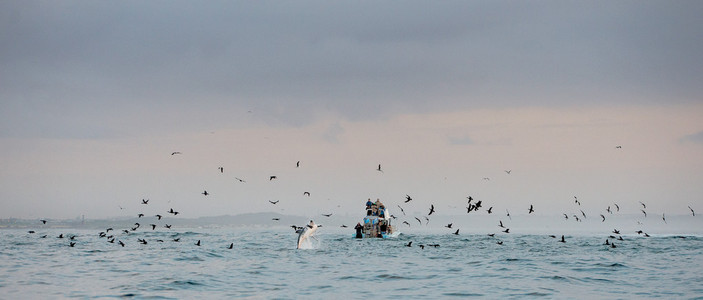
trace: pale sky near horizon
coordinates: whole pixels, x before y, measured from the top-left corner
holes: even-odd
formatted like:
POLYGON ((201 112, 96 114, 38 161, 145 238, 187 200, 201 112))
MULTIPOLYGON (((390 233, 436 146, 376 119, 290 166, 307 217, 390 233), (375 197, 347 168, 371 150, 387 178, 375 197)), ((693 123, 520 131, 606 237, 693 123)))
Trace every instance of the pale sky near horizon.
POLYGON ((640 200, 654 216, 690 214, 688 205, 703 212, 703 3, 699 1, 526 1, 347 1, 215 1, 204 3, 184 1, 4 1, 0 3, 0 218, 56 218, 129 216, 143 210, 141 199, 150 199, 149 214, 173 207, 187 217, 270 211, 311 216, 326 213, 362 215, 366 198, 379 198, 391 207, 402 204, 408 213, 425 214, 433 203, 439 215, 464 212, 468 195, 500 210, 523 215, 533 203, 538 214, 562 215, 583 209, 595 216, 616 202, 628 213, 639 213, 640 200), (584 207, 574 207, 574 195, 584 207), (406 193, 415 199, 403 204, 406 193))

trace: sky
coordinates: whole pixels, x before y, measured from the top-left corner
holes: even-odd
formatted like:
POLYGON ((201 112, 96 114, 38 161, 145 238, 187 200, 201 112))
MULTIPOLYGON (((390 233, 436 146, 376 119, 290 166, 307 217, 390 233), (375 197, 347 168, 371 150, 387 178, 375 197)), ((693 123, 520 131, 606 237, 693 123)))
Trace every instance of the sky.
POLYGON ((425 215, 434 204, 437 214, 464 214, 468 196, 515 215, 526 214, 531 203, 539 215, 561 215, 582 209, 597 215, 617 202, 624 213, 639 214, 643 202, 652 215, 687 215, 689 206, 703 214, 703 72, 703 2, 695 1, 212 1, 0 1, 0 218, 104 218, 135 215, 147 208, 140 201, 148 198, 150 214, 174 208, 186 217, 262 212, 315 216, 324 213, 362 217, 366 198, 379 198, 393 209, 402 204, 408 214, 425 215), (575 207, 575 195, 583 205, 575 207), (404 203, 407 194, 414 200, 404 203))

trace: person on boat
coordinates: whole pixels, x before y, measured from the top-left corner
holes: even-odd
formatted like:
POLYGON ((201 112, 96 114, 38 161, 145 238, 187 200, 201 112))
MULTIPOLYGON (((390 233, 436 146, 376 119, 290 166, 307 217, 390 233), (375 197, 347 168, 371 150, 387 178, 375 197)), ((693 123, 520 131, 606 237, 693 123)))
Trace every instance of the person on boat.
POLYGON ((362 232, 363 226, 359 223, 357 223, 356 227, 355 225, 356 234, 356 238, 362 238, 363 236, 362 237, 362 232))
POLYGON ((373 203, 370 199, 369 197, 366 203, 366 208, 369 209, 370 209, 373 204, 373 203))
POLYGON ((385 207, 382 205, 380 205, 379 210, 379 217, 381 218, 385 218, 385 207))

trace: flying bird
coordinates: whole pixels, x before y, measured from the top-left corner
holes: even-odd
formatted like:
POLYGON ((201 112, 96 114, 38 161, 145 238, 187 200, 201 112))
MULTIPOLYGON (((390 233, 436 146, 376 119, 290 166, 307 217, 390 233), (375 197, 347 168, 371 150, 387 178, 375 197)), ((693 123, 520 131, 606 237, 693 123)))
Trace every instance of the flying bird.
POLYGON ((692 216, 695 216, 695 213, 693 209, 689 206, 688 207, 692 214, 692 216))
POLYGON ((196 244, 195 242, 196 247, 197 246, 201 246, 201 242, 199 239, 196 244))
POLYGON ((228 248, 229 249, 233 249, 233 243, 231 243, 228 248))
POLYGON ((149 200, 150 199, 142 199, 142 203, 140 204, 146 204, 144 205, 148 204, 149 200))
POLYGON ((381 164, 379 164, 376 170, 377 171, 381 172, 382 174, 383 172, 383 171, 381 167, 381 164))
POLYGON ((578 196, 574 196, 575 202, 577 204, 580 206, 581 204, 577 197, 578 196))
POLYGON ((561 237, 561 240, 559 242, 565 243, 565 238, 563 234, 561 237))
POLYGON ((585 220, 586 218, 586 214, 582 211, 584 210, 580 210, 580 211, 583 216, 585 220))
POLYGON ((614 148, 618 149, 622 149, 622 146, 620 145, 618 145, 614 148))
POLYGON ((511 219, 509 211, 506 209, 506 213, 507 217, 509 217, 511 219))
POLYGON ((491 214, 492 212, 492 208, 494 207, 490 207, 487 211, 488 214, 491 214))
POLYGON ((331 217, 332 213, 328 214, 322 214, 322 216, 329 217, 331 217))
POLYGON ((406 221, 403 221, 403 224, 405 224, 409 226, 411 225, 406 221))
POLYGON ((459 229, 458 229, 452 234, 456 235, 459 235, 459 229))
POLYGON ((662 218, 665 224, 668 224, 665 217, 665 215, 663 212, 662 217, 662 218))
POLYGON ((433 215, 431 214, 435 212, 434 207, 433 203, 432 205, 431 203, 431 207, 429 212, 428 215, 433 215))
POLYGON ((505 228, 502 222, 502 220, 499 220, 499 227, 504 228, 505 228))
POLYGON ((156 214, 158 215, 154 215, 159 219, 157 220, 161 220, 162 216, 163 215, 156 214))
POLYGON ((509 233, 509 228, 507 228, 503 231, 501 232, 508 233, 509 233))
POLYGON ((616 211, 619 212, 619 205, 615 203, 614 204, 616 208, 616 211))
POLYGON ((643 202, 639 201, 638 202, 644 207, 642 208, 646 209, 646 206, 643 202))
POLYGON ((641 212, 645 215, 643 216, 647 217, 647 214, 645 210, 641 209, 641 212))
POLYGON ((511 174, 511 170, 504 170, 508 175, 511 174))
POLYGON ((451 230, 453 223, 450 223, 444 226, 447 228, 450 228, 451 230))
POLYGON ((300 167, 300 161, 297 161, 296 166, 296 168, 300 167))
POLYGON ((138 218, 140 218, 144 216, 144 214, 140 213, 139 215, 138 213, 138 218))
POLYGON ((245 183, 246 181, 242 179, 235 177, 235 179, 242 183, 245 183))
POLYGON ((403 209, 400 205, 397 205, 403 214, 404 215, 406 215, 403 209))
POLYGON ((620 234, 620 231, 616 229, 615 228, 612 232, 615 234, 620 234))
POLYGON ((411 201, 412 200, 413 200, 410 196, 406 194, 406 201, 405 199, 404 203, 407 203, 411 201))
POLYGON ((221 172, 222 174, 224 172, 224 168, 222 167, 218 167, 218 168, 221 172))
POLYGON ((41 220, 40 221, 44 224, 46 224, 47 220, 43 219, 41 220))
POLYGON ((150 224, 151 227, 152 225, 152 230, 156 230, 155 229, 157 225, 155 224, 150 224))
POLYGON ((269 180, 272 181, 270 180, 277 179, 277 176, 273 175, 271 176, 270 176, 269 180))
POLYGON ((309 197, 310 196, 310 192, 307 192, 307 191, 302 194, 309 197))
POLYGON ((568 220, 568 215, 564 213, 565 214, 563 214, 566 220, 568 220))
POLYGON ((534 212, 533 205, 530 205, 530 207, 528 211, 528 214, 530 214, 534 212))
POLYGON ((210 195, 209 194, 205 189, 204 192, 200 193, 206 196, 210 195))
POLYGON ((281 218, 272 218, 272 220, 277 221, 281 220, 279 219, 281 218))
POLYGON ((183 154, 181 152, 175 151, 177 152, 172 152, 171 155, 183 154))
POLYGON ((269 200, 270 203, 275 205, 276 204, 281 200, 279 200, 273 201, 269 200))
POLYGON ((609 205, 606 210, 608 213, 612 214, 611 208, 609 205))
POLYGON ((422 223, 420 219, 416 217, 415 218, 420 224, 421 226, 422 223))
POLYGON ((602 222, 604 222, 606 218, 605 217, 603 214, 600 214, 601 218, 602 218, 602 222))
POLYGON ((411 247, 412 243, 412 241, 409 242, 409 243, 404 246, 408 247, 411 247))

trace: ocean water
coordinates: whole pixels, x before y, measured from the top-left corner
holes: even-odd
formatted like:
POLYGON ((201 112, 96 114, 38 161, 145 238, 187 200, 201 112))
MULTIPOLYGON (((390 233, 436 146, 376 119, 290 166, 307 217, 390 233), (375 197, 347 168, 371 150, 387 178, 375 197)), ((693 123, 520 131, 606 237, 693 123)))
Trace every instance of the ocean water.
POLYGON ((192 299, 198 297, 212 298, 293 299, 348 299, 375 298, 422 299, 479 297, 484 298, 625 298, 703 299, 703 238, 699 236, 653 235, 647 238, 636 235, 623 235, 623 241, 615 241, 617 249, 603 245, 608 234, 566 235, 566 244, 544 234, 496 234, 495 238, 482 234, 404 234, 394 239, 353 239, 351 232, 321 231, 306 249, 295 249, 296 235, 291 229, 226 229, 181 228, 170 231, 138 231, 128 234, 114 233, 117 239, 124 241, 126 247, 109 243, 94 230, 76 229, 44 229, 30 235, 27 230, 11 229, 0 230, 0 299, 123 298, 192 299), (75 247, 70 247, 68 238, 58 239, 59 234, 69 237, 75 235, 75 247), (147 245, 138 243, 138 239, 146 239, 147 245), (226 249, 233 242, 233 249, 226 249), (194 245, 200 239, 201 246, 194 245))

